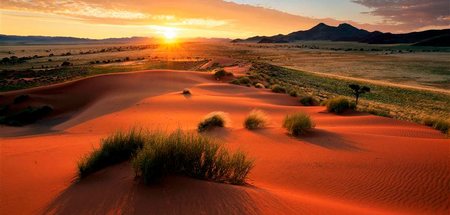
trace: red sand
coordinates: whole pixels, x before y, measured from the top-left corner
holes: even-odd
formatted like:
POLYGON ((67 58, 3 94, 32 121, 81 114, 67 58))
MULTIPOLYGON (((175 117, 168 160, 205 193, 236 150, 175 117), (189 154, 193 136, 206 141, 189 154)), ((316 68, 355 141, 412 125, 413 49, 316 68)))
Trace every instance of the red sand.
POLYGON ((267 91, 215 82, 209 74, 192 72, 153 71, 99 76, 63 84, 3 94, 4 98, 11 99, 16 95, 26 93, 32 97, 31 103, 50 104, 55 108, 55 112, 50 118, 39 122, 35 125, 22 128, 0 127, 0 158, 0 214, 118 214, 367 214, 448 214, 450 210, 450 196, 449 139, 435 130, 415 124, 364 114, 355 114, 340 116, 326 113, 323 107, 301 107, 295 99, 285 95, 271 93, 267 91), (145 187, 136 180, 129 164, 125 163, 105 169, 78 183, 73 182, 76 175, 76 163, 80 157, 98 145, 100 139, 112 131, 137 125, 152 128, 158 127, 170 130, 180 126, 186 129, 194 129, 201 118, 210 111, 224 111, 229 113, 233 124, 228 128, 216 130, 210 134, 222 139, 232 149, 240 148, 255 158, 255 167, 250 174, 248 186, 235 186, 191 179, 183 177, 169 177, 160 184, 145 187), (281 126, 282 119, 287 113, 302 111, 310 113, 317 125, 314 132, 298 139, 288 136, 281 126), (267 112, 271 119, 270 128, 249 132, 241 126, 244 118, 252 108, 259 108, 267 112), (186 97, 181 94, 181 89, 191 88, 192 96, 186 97))

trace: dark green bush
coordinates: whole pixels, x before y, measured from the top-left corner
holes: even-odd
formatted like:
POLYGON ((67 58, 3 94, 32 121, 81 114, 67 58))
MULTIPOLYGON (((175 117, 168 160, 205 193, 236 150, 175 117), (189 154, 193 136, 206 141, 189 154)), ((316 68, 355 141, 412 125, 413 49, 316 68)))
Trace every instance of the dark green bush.
POLYGON ((26 95, 20 95, 15 97, 13 102, 14 104, 18 104, 23 102, 29 99, 30 97, 31 96, 24 94, 26 95))
POLYGON ((326 105, 327 109, 329 112, 338 113, 338 114, 343 112, 346 110, 351 109, 352 106, 351 105, 349 101, 344 97, 337 97, 327 101, 326 105))
POLYGON ((221 69, 219 70, 214 73, 214 77, 219 80, 225 77, 229 76, 233 76, 233 73, 229 72, 224 71, 226 70, 221 69))
POLYGON ((275 86, 274 84, 271 88, 272 92, 279 93, 286 93, 286 92, 285 88, 280 86, 280 85, 275 84, 275 86))
POLYGON ((203 132, 211 129, 215 127, 225 127, 229 120, 228 118, 228 114, 223 112, 212 112, 207 115, 204 118, 198 125, 197 130, 198 128, 198 132, 203 132))
POLYGON ((28 107, 25 109, 0 117, 0 124, 3 124, 11 126, 22 126, 33 123, 38 120, 51 113, 54 109, 49 106, 42 106, 40 107, 28 107))
POLYGON ((290 134, 294 136, 299 136, 306 133, 311 129, 315 127, 315 125, 308 114, 301 112, 293 114, 291 114, 286 116, 283 123, 283 127, 287 129, 290 134))
POLYGON ((302 105, 307 106, 315 106, 319 104, 319 103, 314 97, 310 96, 307 96, 303 97, 299 100, 302 105))
POLYGON ((297 97, 298 95, 297 91, 293 90, 290 90, 288 94, 293 97, 297 97))

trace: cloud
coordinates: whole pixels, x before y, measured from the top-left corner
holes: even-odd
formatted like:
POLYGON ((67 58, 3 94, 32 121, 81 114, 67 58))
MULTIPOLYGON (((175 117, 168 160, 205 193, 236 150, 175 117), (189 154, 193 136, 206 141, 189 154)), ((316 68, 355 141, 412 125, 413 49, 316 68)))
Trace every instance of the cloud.
MULTIPOLYGON (((97 24, 114 26, 118 28, 129 26, 139 28, 139 26, 163 26, 181 29, 186 36, 198 36, 213 35, 219 37, 246 37, 258 35, 272 35, 281 33, 285 34, 295 31, 308 29, 322 21, 333 26, 343 22, 331 18, 319 19, 290 14, 272 9, 220 0, 130 0, 126 1, 120 0, 2 0, 0 7, 0 14, 6 14, 23 18, 23 14, 48 14, 48 19, 64 24, 65 20, 75 20, 90 26, 97 24)), ((397 32, 427 28, 427 26, 448 26, 449 17, 444 10, 449 8, 442 4, 449 0, 440 0, 431 2, 415 0, 408 1, 394 0, 353 0, 357 3, 364 5, 372 9, 369 13, 373 15, 384 17, 384 22, 376 24, 363 24, 353 21, 344 21, 356 26, 369 30, 376 30, 397 32)), ((30 23, 34 22, 30 16, 30 23)))
POLYGON ((426 26, 450 26, 450 0, 353 0, 353 2, 363 5, 372 9, 369 14, 382 17, 384 21, 380 24, 395 26, 402 29, 412 29, 427 28, 426 26))

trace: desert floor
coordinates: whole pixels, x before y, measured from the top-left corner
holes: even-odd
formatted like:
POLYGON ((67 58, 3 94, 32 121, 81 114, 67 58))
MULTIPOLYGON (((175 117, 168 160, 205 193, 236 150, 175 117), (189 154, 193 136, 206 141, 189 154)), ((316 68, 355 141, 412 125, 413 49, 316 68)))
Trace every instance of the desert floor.
POLYGON ((327 113, 324 107, 301 107, 296 99, 283 94, 276 94, 265 90, 232 85, 213 80, 212 74, 184 71, 144 71, 132 73, 102 75, 56 85, 0 94, 5 99, 10 99, 19 94, 28 94, 32 97, 28 104, 51 104, 54 108, 53 115, 33 125, 20 128, 0 127, 0 214, 208 214, 448 214, 450 210, 450 140, 436 130, 416 124, 360 113, 337 115, 327 113), (236 186, 192 179, 178 176, 167 177, 161 184, 146 186, 136 179, 129 163, 120 164, 100 171, 76 183, 76 166, 79 159, 99 144, 99 140, 114 130, 138 126, 171 130, 179 127, 193 131, 204 115, 213 111, 229 112, 232 122, 231 126, 213 131, 208 134, 222 140, 231 150, 240 149, 247 152, 255 161, 255 166, 249 176, 248 185, 236 186), (281 126, 282 120, 286 114, 303 110, 311 115, 316 124, 314 131, 300 138, 291 138, 281 126), (242 126, 245 117, 254 107, 263 110, 270 116, 270 127, 261 130, 249 131, 242 126), (192 96, 186 97, 180 93, 185 88, 191 89, 192 96))

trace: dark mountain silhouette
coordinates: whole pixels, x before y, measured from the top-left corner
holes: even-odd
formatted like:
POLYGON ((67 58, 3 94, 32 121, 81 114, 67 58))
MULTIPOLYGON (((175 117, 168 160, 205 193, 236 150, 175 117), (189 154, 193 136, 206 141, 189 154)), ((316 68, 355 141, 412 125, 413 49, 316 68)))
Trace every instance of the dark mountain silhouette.
POLYGON ((30 44, 76 44, 99 43, 122 43, 145 42, 151 40, 151 38, 141 37, 118 38, 96 39, 81 38, 71 37, 62 37, 40 36, 24 36, 8 35, 4 35, 0 34, 0 44, 25 44, 23 45, 30 44))
POLYGON ((379 31, 371 32, 361 29, 359 29, 347 23, 343 23, 336 27, 327 25, 323 23, 321 23, 316 26, 308 30, 295 32, 285 35, 280 34, 273 36, 258 36, 245 39, 236 39, 231 42, 246 42, 269 43, 285 43, 298 41, 313 40, 342 41, 350 41, 374 44, 393 44, 402 43, 432 44, 435 46, 448 46, 448 42, 446 40, 450 34, 450 29, 438 30, 430 30, 426 31, 401 34, 384 33, 379 31), (427 41, 434 38, 436 38, 434 42, 426 43, 420 43, 423 41, 427 41))

